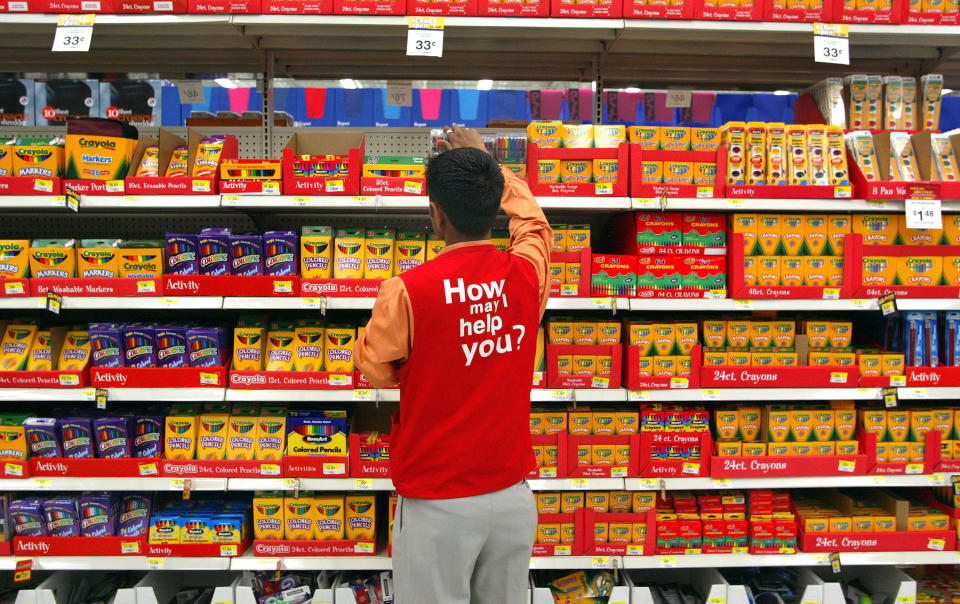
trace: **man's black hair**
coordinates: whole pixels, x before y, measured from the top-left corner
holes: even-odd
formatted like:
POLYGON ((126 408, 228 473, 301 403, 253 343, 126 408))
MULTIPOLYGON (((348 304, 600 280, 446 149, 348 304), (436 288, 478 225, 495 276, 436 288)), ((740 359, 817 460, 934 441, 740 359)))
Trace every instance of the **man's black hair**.
POLYGON ((429 162, 426 173, 427 185, 430 200, 443 210, 454 228, 465 235, 478 238, 485 236, 491 229, 500 206, 504 187, 504 178, 496 161, 491 154, 476 148, 457 148, 442 153, 429 162))

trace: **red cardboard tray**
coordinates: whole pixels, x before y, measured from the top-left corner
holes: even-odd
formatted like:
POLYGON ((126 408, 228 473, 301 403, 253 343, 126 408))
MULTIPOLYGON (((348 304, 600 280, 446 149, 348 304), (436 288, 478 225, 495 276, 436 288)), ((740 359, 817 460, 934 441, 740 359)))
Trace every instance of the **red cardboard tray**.
POLYGON ((230 386, 234 388, 260 390, 288 389, 295 390, 340 390, 353 389, 353 372, 306 372, 284 371, 239 371, 231 370, 230 375, 230 386))
MULTIPOLYGON (((200 179, 186 176, 176 177, 140 177, 128 176, 125 181, 125 190, 127 195, 195 195, 202 194, 217 195, 219 190, 218 186, 219 180, 218 176, 212 179, 200 179)), ((153 4, 175 3, 168 0, 154 0, 153 4)), ((136 0, 130 0, 130 5, 139 4, 136 0)), ((138 11, 130 10, 129 12, 156 12, 154 11, 138 11)), ((128 0, 120 0, 120 2, 128 2, 128 0)))
POLYGON ((163 291, 165 295, 176 296, 219 296, 242 297, 296 296, 298 291, 299 281, 298 276, 251 276, 179 275, 167 274, 163 280, 163 291))
POLYGON ((0 298, 5 297, 28 297, 31 293, 29 279, 23 278, 8 278, 6 279, 0 278, 0 284, 3 284, 0 288, 0 298))
POLYGON ((250 545, 252 540, 248 539, 241 543, 184 544, 147 544, 146 555, 152 557, 234 557, 242 555, 250 545))
MULTIPOLYGON (((531 142, 527 149, 527 179, 531 192, 536 196, 603 196, 623 197, 627 196, 629 175, 629 144, 621 143, 618 148, 589 149, 565 149, 541 148, 531 142), (541 183, 537 182, 538 170, 538 163, 540 159, 571 160, 615 159, 619 162, 618 180, 614 183, 541 183)), ((579 9, 592 5, 574 5, 579 9)), ((563 0, 552 0, 555 6, 563 0)), ((572 15, 557 15, 552 16, 574 16, 572 15)))
POLYGON ((611 389, 620 388, 621 382, 622 347, 618 345, 598 345, 594 346, 584 345, 547 345, 547 366, 548 388, 590 388, 611 389), (557 367, 557 357, 561 355, 599 355, 612 357, 611 376, 581 375, 560 376, 556 375, 557 367))
POLYGON ((871 467, 867 474, 887 475, 932 474, 941 463, 941 434, 937 431, 932 431, 926 434, 925 441, 925 458, 923 462, 876 462, 877 439, 875 434, 863 432, 861 427, 857 435, 860 440, 863 450, 867 455, 871 467))
POLYGON ((830 13, 832 21, 838 23, 879 24, 895 24, 900 23, 903 15, 902 0, 892 0, 891 5, 891 10, 878 11, 876 10, 855 10, 845 7, 844 0, 828 0, 831 4, 830 13))
POLYGON ((117 0, 116 11, 119 14, 134 14, 161 13, 182 14, 187 12, 187 0, 117 0))
POLYGON ((162 296, 162 283, 160 279, 112 278, 34 278, 29 280, 31 296, 45 296, 51 291, 62 296, 111 297, 162 296))
POLYGON ((571 252, 551 252, 551 262, 555 262, 572 263, 579 262, 581 267, 581 278, 579 284, 567 284, 563 285, 551 283, 551 297, 588 297, 590 293, 590 281, 589 276, 592 265, 592 252, 591 248, 586 248, 582 250, 571 252))
POLYGON ((188 11, 191 14, 261 14, 261 9, 260 0, 189 0, 188 11))
POLYGON ((345 556, 372 556, 377 554, 377 544, 375 540, 297 540, 262 540, 258 539, 253 542, 253 556, 276 557, 345 556))
MULTIPOLYGON (((360 195, 360 176, 363 164, 363 152, 361 148, 351 148, 349 154, 349 177, 294 177, 293 162, 296 154, 293 149, 285 148, 282 155, 283 165, 283 190, 285 195, 360 195)), ((403 9, 395 13, 395 8, 400 1, 394 2, 388 0, 334 0, 334 14, 403 14, 403 9), (371 9, 367 13, 364 8, 371 9)))
POLYGON ((159 476, 159 465, 162 460, 158 458, 130 458, 108 459, 95 458, 83 459, 59 458, 35 458, 29 460, 31 476, 38 477, 142 477, 159 476))
POLYGON ((443 0, 435 2, 428 0, 408 0, 407 5, 407 15, 414 15, 441 16, 478 16, 478 0, 443 0))
POLYGON ((309 0, 305 3, 298 0, 262 0, 262 10, 263 14, 333 14, 333 0, 309 0))
POLYGON ((565 432, 558 432, 553 434, 541 435, 531 435, 532 444, 535 446, 557 446, 557 466, 547 466, 539 467, 531 472, 528 476, 528 479, 549 478, 567 478, 568 439, 569 435, 565 432))
POLYGON ((637 461, 639 470, 639 476, 644 477, 664 478, 681 477, 701 477, 710 475, 712 452, 712 438, 709 432, 696 433, 640 432, 640 454, 637 461), (651 459, 650 452, 654 445, 671 445, 700 445, 701 458, 697 460, 659 460, 651 459))
POLYGON ((225 388, 227 384, 227 371, 226 366, 214 367, 151 368, 126 368, 90 367, 91 383, 94 387, 113 388, 178 388, 211 387, 225 388))
POLYGON ((567 477, 586 477, 601 478, 639 476, 639 463, 641 443, 639 435, 566 435, 567 442, 565 463, 567 477), (608 465, 594 464, 579 465, 578 460, 578 447, 583 446, 593 446, 596 445, 630 445, 630 459, 624 463, 612 463, 608 465))
MULTIPOLYGON (((941 192, 940 187, 945 183, 922 181, 911 182, 899 181, 867 181, 859 167, 858 163, 850 157, 848 152, 848 167, 851 179, 856 191, 858 198, 879 200, 890 199, 904 199, 918 197, 930 197, 939 199, 941 192)), ((893 0, 894 4, 898 5, 901 0, 893 0)), ((840 2, 844 0, 834 0, 840 2)))
MULTIPOLYGON (((41 177, 24 177, 2 176, 0 179, 0 195, 59 195, 63 194, 63 179, 56 177, 45 178, 41 177)), ((58 205, 63 206, 62 200, 58 205)))
POLYGON ((104 537, 15 537, 13 541, 14 554, 18 556, 93 556, 110 556, 133 555, 142 556, 146 554, 146 537, 131 537, 108 536, 104 537))
POLYGON ((309 297, 377 297, 381 280, 377 279, 304 279, 299 280, 300 296, 309 297))
POLYGON ((550 14, 550 4, 549 0, 534 0, 530 3, 517 0, 511 0, 502 2, 497 2, 497 0, 479 0, 478 7, 480 16, 491 17, 548 17, 550 14))
POLYGON ((770 456, 748 457, 722 457, 716 456, 711 459, 710 476, 717 478, 733 478, 756 477, 770 478, 804 476, 842 476, 865 475, 873 465, 876 456, 863 453, 852 456, 792 456, 780 457, 770 456))
POLYGON ((349 433, 349 439, 348 452, 350 476, 360 478, 390 478, 390 461, 360 460, 360 435, 355 433, 349 433))
POLYGON ((584 555, 621 556, 632 556, 653 555, 656 541, 656 513, 653 509, 644 513, 599 513, 587 507, 584 513, 585 535, 587 539, 584 555), (632 524, 643 523, 647 525, 646 541, 642 543, 625 542, 621 543, 600 543, 593 540, 595 533, 595 526, 597 522, 604 523, 628 523, 632 524))
POLYGON ((605 18, 622 18, 622 2, 606 0, 608 4, 600 4, 598 0, 594 0, 594 2, 585 4, 572 2, 571 0, 551 0, 551 17, 605 18))
POLYGON ((161 476, 175 478, 244 478, 277 477, 281 476, 283 463, 279 460, 188 460, 162 459, 160 463, 161 476))
POLYGON ((806 533, 801 531, 798 539, 801 551, 808 553, 856 552, 955 551, 957 535, 954 531, 905 531, 862 533, 806 533))
POLYGON ((822 6, 810 8, 788 8, 775 6, 776 2, 773 0, 763 0, 763 20, 777 22, 822 22, 826 23, 830 22, 830 10, 832 6, 831 0, 821 0, 822 6))
POLYGON ((690 20, 694 19, 694 0, 685 0, 679 5, 648 5, 642 0, 634 2, 630 0, 625 0, 623 10, 623 17, 629 19, 673 19, 690 20))
POLYGON ((296 456, 286 455, 283 459, 283 476, 294 478, 312 478, 323 477, 342 478, 347 477, 348 457, 320 456, 296 456))
POLYGON ((785 367, 752 367, 713 366, 703 367, 700 383, 702 388, 839 388, 856 388, 859 382, 859 369, 855 367, 813 367, 807 366, 785 367))
MULTIPOLYGON (((717 151, 684 151, 644 150, 640 144, 633 143, 629 145, 630 169, 630 196, 641 198, 679 197, 686 198, 723 198, 725 189, 723 177, 726 172, 726 148, 721 146, 717 151), (652 184, 643 182, 643 161, 657 161, 696 162, 717 163, 717 181, 711 185, 681 184, 652 184)), ((680 9, 686 11, 694 0, 689 0, 685 6, 642 6, 644 11, 680 9)), ((637 9, 642 8, 638 4, 637 9)))
POLYGON ((334 14, 343 15, 403 15, 404 13, 406 4, 404 0, 334 0, 334 14))
POLYGON ((589 547, 588 540, 593 541, 593 531, 587 534, 586 509, 579 509, 575 513, 559 514, 538 514, 538 524, 575 524, 575 542, 571 544, 534 544, 531 556, 539 557, 544 556, 573 556, 582 555, 589 547))
POLYGON ((960 256, 960 246, 947 246, 863 245, 862 236, 856 233, 846 236, 845 247, 850 247, 853 260, 853 277, 852 298, 877 298, 891 292, 895 293, 898 298, 947 298, 954 299, 960 296, 960 286, 952 285, 936 285, 932 286, 918 285, 863 285, 863 257, 868 256, 877 256, 900 257, 915 255, 946 256, 960 256))
POLYGON ((691 352, 692 359, 691 364, 691 374, 687 376, 653 376, 649 377, 638 375, 639 347, 625 345, 627 360, 625 370, 626 387, 630 390, 651 390, 699 388, 702 371, 702 349, 700 345, 694 346, 691 352))
POLYGON ((20 371, 0 372, 0 388, 84 388, 90 385, 90 376, 88 370, 77 371, 67 370, 56 370, 52 371, 20 371))
POLYGON ((761 0, 755 0, 752 6, 743 7, 733 6, 724 7, 714 6, 706 6, 705 0, 694 0, 695 4, 695 19, 718 20, 745 21, 758 21, 762 20, 763 14, 763 5, 761 0))
POLYGON ((72 191, 79 195, 90 195, 121 196, 125 195, 125 183, 123 179, 119 179, 107 181, 93 180, 64 179, 64 192, 72 191))

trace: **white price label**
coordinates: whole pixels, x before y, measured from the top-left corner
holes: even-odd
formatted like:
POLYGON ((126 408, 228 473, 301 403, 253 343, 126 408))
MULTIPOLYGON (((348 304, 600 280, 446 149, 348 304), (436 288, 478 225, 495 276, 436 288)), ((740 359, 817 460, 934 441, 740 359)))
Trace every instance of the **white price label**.
POLYGON ((547 400, 558 401, 568 401, 572 400, 573 396, 573 391, 569 389, 557 389, 553 390, 547 390, 547 400))
POLYGON ((353 400, 356 401, 372 402, 376 401, 376 391, 372 389, 353 389, 353 400))
POLYGON ((386 90, 387 106, 395 106, 408 107, 412 106, 412 80, 394 80, 388 81, 386 90))
POLYGON ((571 478, 571 488, 579 490, 585 490, 589 488, 590 482, 588 478, 571 478))
POLYGON ((676 558, 673 556, 659 556, 659 566, 666 568, 671 568, 675 566, 676 562, 676 558))
POLYGON ((181 491, 185 489, 186 485, 186 479, 182 478, 175 478, 170 480, 170 490, 175 491, 181 491))
POLYGON ((734 300, 734 306, 736 310, 749 310, 753 309, 753 300, 734 300))
POLYGON ((840 296, 840 288, 823 288, 822 299, 827 300, 838 300, 840 296))
POLYGON ((631 402, 635 402, 650 401, 650 392, 647 390, 630 390, 628 393, 628 400, 631 402))
POLYGON ((601 556, 597 557, 592 557, 591 564, 591 568, 596 569, 605 569, 612 568, 612 564, 611 557, 607 556, 601 556))
POLYGON ((890 387, 906 387, 907 382, 906 381, 906 376, 890 376, 890 387))
POLYGON ((905 201, 906 223, 908 229, 939 229, 943 228, 941 211, 941 201, 932 199, 908 199, 905 201))
POLYGON ((181 104, 201 104, 205 103, 205 91, 201 80, 185 80, 177 83, 178 92, 181 104))
POLYGON ((840 199, 847 199, 852 198, 852 186, 836 186, 834 189, 834 197, 840 199))
POLYGON ((612 308, 613 298, 609 297, 605 297, 601 298, 591 298, 591 308, 596 309, 604 310, 612 308))
POLYGON ((39 490, 48 489, 52 488, 52 483, 51 479, 47 478, 34 478, 32 481, 32 486, 39 490))
POLYGON ((52 47, 52 52, 85 52, 89 51, 92 38, 94 20, 95 16, 91 14, 83 15, 60 15, 52 47))
POLYGON ((136 554, 140 553, 140 543, 136 541, 130 542, 121 542, 121 554, 136 554))
POLYGON ((721 392, 717 389, 701 389, 702 400, 719 400, 721 392))
POLYGON ((651 198, 633 198, 631 204, 633 209, 659 209, 659 199, 651 198))
POLYGON ((355 489, 360 490, 373 490, 373 479, 355 479, 355 489))
POLYGON ((433 17, 410 17, 407 41, 406 56, 423 56, 442 57, 443 51, 443 30, 444 22, 443 18, 433 17))
POLYGON ((146 562, 149 569, 154 570, 162 569, 164 564, 165 558, 147 558, 146 562))
POLYGON ((279 476, 281 473, 281 468, 279 464, 261 464, 260 469, 260 474, 264 476, 279 476))
POLYGON ((686 90, 668 90, 666 93, 666 108, 687 108, 691 106, 692 98, 692 91, 686 90))
POLYGON ((848 30, 846 24, 835 24, 813 23, 814 35, 814 56, 816 62, 846 65, 850 65, 850 56, 848 30))

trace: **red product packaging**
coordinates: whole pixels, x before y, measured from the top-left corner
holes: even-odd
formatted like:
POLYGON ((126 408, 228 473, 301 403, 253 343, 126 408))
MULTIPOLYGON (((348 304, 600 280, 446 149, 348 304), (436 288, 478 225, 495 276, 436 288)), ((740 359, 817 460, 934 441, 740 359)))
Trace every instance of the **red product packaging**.
POLYGON ((650 1, 646 0, 625 0, 623 9, 625 18, 652 19, 675 19, 692 20, 694 16, 694 0, 682 0, 678 3, 659 0, 650 1))
POLYGON ((831 21, 839 23, 860 23, 883 24, 899 24, 904 15, 903 0, 829 0, 831 4, 831 21))
POLYGON ((438 16, 478 16, 478 0, 408 0, 407 7, 407 15, 438 16))
POLYGON ((622 3, 614 0, 587 0, 587 2, 576 2, 573 0, 551 0, 551 16, 556 17, 606 18, 622 18, 622 3))
POLYGON ((182 14, 187 12, 187 0, 116 0, 117 5, 115 10, 119 14, 147 14, 151 13, 170 14, 182 14))
POLYGON ((333 0, 262 0, 262 10, 263 14, 333 14, 333 0))
POLYGON ((762 0, 749 0, 737 2, 729 0, 695 0, 695 19, 745 21, 758 21, 762 19, 763 13, 762 0))
POLYGON ((762 0, 764 21, 791 22, 830 22, 829 13, 831 7, 831 0, 812 0, 808 2, 804 0, 799 1, 793 0, 762 0))
POLYGON ((343 15, 403 15, 406 9, 406 4, 405 0, 334 0, 334 14, 343 15))
POLYGON ((261 9, 260 0, 189 0, 188 12, 191 14, 261 14, 261 9))
POLYGON ((494 17, 548 17, 550 14, 550 0, 535 0, 531 2, 527 2, 522 0, 479 0, 478 5, 478 11, 480 16, 494 17))
POLYGON ((636 256, 629 255, 609 254, 599 255, 595 254, 592 261, 591 274, 591 296, 635 296, 637 291, 637 278, 638 260, 636 256))

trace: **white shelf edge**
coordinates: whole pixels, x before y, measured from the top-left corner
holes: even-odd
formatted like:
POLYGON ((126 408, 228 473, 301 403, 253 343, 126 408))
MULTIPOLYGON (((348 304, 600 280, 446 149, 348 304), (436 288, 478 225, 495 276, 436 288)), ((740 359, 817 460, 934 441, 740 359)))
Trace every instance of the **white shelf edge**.
MULTIPOLYGON (((253 310, 257 309, 272 310, 319 310, 319 298, 289 297, 280 296, 272 297, 224 297, 222 308, 226 310, 253 310)), ((376 299, 375 297, 326 297, 326 306, 327 310, 348 310, 352 309, 367 310, 372 309, 376 299)))
POLYGON ((35 210, 62 209, 66 208, 66 203, 65 196, 59 195, 0 195, 0 210, 14 209, 23 210, 31 209, 35 210))
MULTIPOLYGON (((100 490, 129 491, 183 491, 183 486, 174 486, 171 478, 144 477, 33 477, 22 479, 0 479, 0 489, 11 491, 86 491, 93 486, 100 490)), ((191 491, 223 491, 227 490, 228 478, 191 478, 191 491)))
POLYGON ((648 556, 624 556, 622 560, 624 569, 692 568, 770 567, 824 566, 829 564, 826 554, 799 553, 797 554, 771 555, 730 554, 699 554, 667 556, 660 555, 648 556))
POLYGON ((108 388, 108 400, 121 402, 130 401, 191 401, 214 402, 225 401, 226 388, 202 387, 195 388, 108 388))
POLYGON ((570 196, 537 196, 537 202, 543 210, 581 210, 585 211, 616 210, 631 210, 631 199, 627 197, 612 197, 602 196, 592 197, 586 196, 582 197, 570 196))
MULTIPOLYGON (((627 396, 629 401, 636 402, 740 401, 803 400, 833 400, 839 398, 846 400, 876 400, 880 398, 880 388, 758 388, 725 388, 723 389, 683 389, 628 391, 627 396)), ((927 398, 935 398, 931 395, 927 398)))
POLYGON ((108 209, 113 210, 136 209, 154 209, 158 210, 171 209, 211 209, 220 207, 220 196, 216 194, 200 195, 137 195, 112 196, 106 195, 83 195, 80 200, 79 209, 108 209))
POLYGON ((0 402, 27 401, 59 401, 68 402, 91 401, 95 400, 95 390, 91 388, 0 388, 0 402))
POLYGON ((82 309, 99 310, 128 309, 132 307, 139 309, 207 309, 220 310, 223 305, 223 298, 218 296, 185 296, 181 297, 153 296, 110 297, 76 296, 63 296, 63 309, 82 309))
POLYGON ((526 481, 533 491, 559 491, 582 490, 625 490, 624 482, 624 478, 588 478, 585 487, 581 481, 579 486, 574 486, 575 479, 565 478, 567 479, 530 479, 526 481))
POLYGON ((376 210, 378 206, 378 196, 374 195, 367 196, 329 195, 235 195, 225 194, 220 196, 220 207, 229 208, 275 210, 328 209, 346 209, 358 211, 376 210))
MULTIPOLYGON (((277 390, 259 389, 234 389, 230 388, 226 390, 225 399, 228 402, 253 401, 268 402, 349 402, 354 400, 354 393, 352 389, 338 390, 311 390, 281 389, 277 390)), ((384 400, 381 396, 380 400, 384 400)))
POLYGON ((363 490, 378 491, 391 491, 395 489, 392 480, 380 478, 369 479, 349 478, 334 479, 328 478, 319 479, 309 478, 292 479, 274 478, 229 478, 227 484, 227 491, 292 491, 296 489, 308 491, 359 491, 363 490))
POLYGON ((250 550, 246 554, 231 559, 230 570, 271 571, 277 570, 279 561, 283 570, 294 571, 323 570, 392 570, 392 559, 387 555, 365 556, 328 556, 306 557, 263 557, 253 556, 250 550))
POLYGON ((0 309, 27 310, 41 309, 46 309, 46 299, 42 297, 0 297, 0 309))
MULTIPOLYGON (((17 560, 32 559, 34 571, 73 570, 121 570, 142 571, 151 570, 148 557, 144 556, 13 556, 0 558, 0 570, 14 570, 17 560)), ((231 558, 201 557, 164 557, 162 564, 155 570, 229 570, 231 558)))

